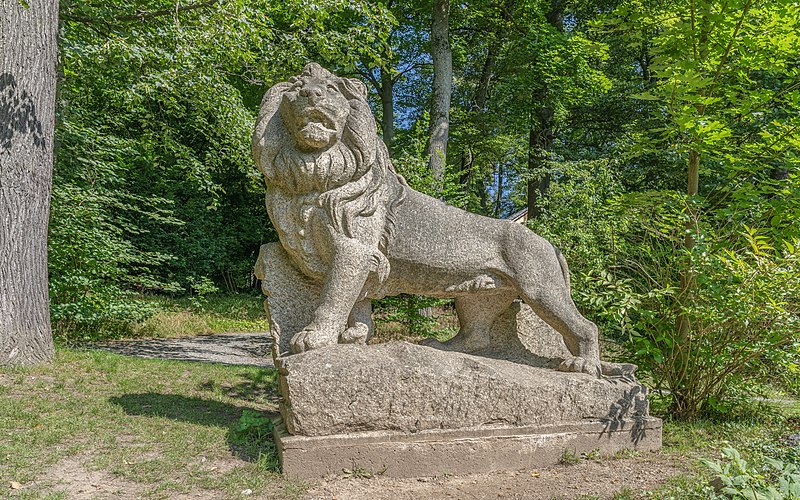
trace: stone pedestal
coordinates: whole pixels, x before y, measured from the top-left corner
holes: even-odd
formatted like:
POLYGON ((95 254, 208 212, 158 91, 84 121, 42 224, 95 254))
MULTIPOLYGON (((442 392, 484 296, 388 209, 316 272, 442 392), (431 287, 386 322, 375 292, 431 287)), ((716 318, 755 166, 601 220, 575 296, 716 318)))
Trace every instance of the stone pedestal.
POLYGON ((590 452, 598 452, 602 456, 609 456, 623 449, 647 451, 661 449, 661 420, 650 417, 636 417, 622 420, 586 420, 568 424, 513 427, 481 427, 452 430, 428 430, 412 433, 393 431, 375 431, 308 437, 288 434, 281 418, 276 419, 273 433, 285 475, 297 479, 315 479, 334 474, 342 474, 345 469, 397 477, 415 477, 451 474, 482 473, 536 468, 557 464, 566 452, 575 456, 590 452))
POLYGON ((661 420, 648 416, 647 390, 631 378, 598 378, 585 374, 558 372, 549 367, 551 359, 519 352, 514 361, 438 350, 401 341, 376 345, 339 345, 276 359, 280 373, 281 419, 275 424, 275 437, 285 475, 298 478, 320 477, 355 467, 396 476, 408 476, 512 470, 556 464, 565 451, 578 454, 595 450, 608 455, 623 449, 653 450, 661 447, 661 420))

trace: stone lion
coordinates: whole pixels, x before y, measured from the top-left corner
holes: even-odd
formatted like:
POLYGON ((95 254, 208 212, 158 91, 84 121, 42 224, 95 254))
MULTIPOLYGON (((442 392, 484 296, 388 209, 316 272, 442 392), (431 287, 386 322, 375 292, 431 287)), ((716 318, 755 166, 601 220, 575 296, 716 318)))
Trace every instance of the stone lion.
POLYGON ((295 353, 339 343, 365 342, 373 334, 371 299, 404 293, 454 299, 461 331, 446 343, 430 342, 433 347, 470 353, 489 348, 489 326, 519 297, 560 334, 573 357, 562 362, 559 370, 601 375, 597 327, 579 313, 570 296, 568 267, 561 253, 549 242, 519 224, 468 213, 411 189, 394 170, 368 105, 366 87, 358 80, 338 77, 312 62, 301 74, 271 88, 264 97, 253 136, 253 155, 266 179, 266 207, 281 242, 264 246, 255 272, 263 280, 271 271, 266 268, 282 258, 284 274, 293 272, 294 279, 282 278, 281 284, 263 284, 266 293, 274 298, 276 308, 293 300, 292 307, 284 306, 284 317, 307 306, 309 313, 294 331, 284 325, 282 335, 291 334, 290 348, 295 353))

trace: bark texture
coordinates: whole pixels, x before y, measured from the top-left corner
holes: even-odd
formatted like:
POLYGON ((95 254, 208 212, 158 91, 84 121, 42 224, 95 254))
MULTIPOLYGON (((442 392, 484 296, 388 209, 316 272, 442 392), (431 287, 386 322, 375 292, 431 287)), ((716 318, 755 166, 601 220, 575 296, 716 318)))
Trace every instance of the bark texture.
MULTIPOLYGON (((529 219, 538 218, 542 213, 541 199, 547 195, 550 183, 550 174, 547 168, 547 157, 555 136, 553 125, 553 111, 545 105, 538 110, 537 124, 530 129, 529 138, 528 167, 531 177, 527 184, 527 206, 529 219)), ((546 88, 540 95, 540 99, 544 102, 547 92, 546 88)))
POLYGON ((17 0, 0 0, 0 365, 32 364, 49 360, 53 353, 48 298, 47 237, 53 161, 56 80, 58 0, 29 0, 26 8, 17 0))
POLYGON ((393 92, 394 80, 388 70, 381 68, 380 73, 381 79, 380 94, 383 112, 382 117, 382 123, 383 139, 386 146, 390 148, 393 142, 394 128, 393 97, 393 92))
POLYGON ((443 180, 449 132, 449 112, 451 99, 453 75, 451 46, 449 40, 449 22, 450 0, 435 0, 431 28, 431 53, 434 71, 434 77, 430 118, 431 122, 428 148, 429 166, 435 178, 439 180, 443 180))

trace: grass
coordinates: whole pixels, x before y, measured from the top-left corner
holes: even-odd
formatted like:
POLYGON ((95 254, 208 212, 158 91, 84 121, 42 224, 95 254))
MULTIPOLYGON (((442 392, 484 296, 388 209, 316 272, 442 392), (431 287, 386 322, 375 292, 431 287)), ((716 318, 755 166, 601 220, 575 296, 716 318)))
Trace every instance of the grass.
MULTIPOLYGON (((0 498, 6 494, 16 498, 114 497, 119 492, 140 498, 207 497, 239 498, 243 496, 291 498, 300 496, 309 485, 282 479, 277 472, 277 457, 270 436, 269 417, 277 415, 276 371, 248 367, 130 358, 99 351, 61 348, 51 365, 29 368, 0 368, 0 498), (83 481, 85 490, 76 489, 83 481)), ((787 434, 800 433, 800 403, 781 401, 779 412, 774 402, 755 402, 750 413, 740 411, 732 422, 665 422, 663 458, 687 465, 686 473, 673 477, 655 491, 643 493, 621 490, 615 498, 707 498, 710 473, 698 464, 701 457, 718 459, 721 447, 737 447, 748 461, 770 456, 800 461, 800 449, 793 452, 784 445, 787 434)), ((163 311, 135 329, 136 336, 173 337, 239 331, 268 331, 268 324, 261 296, 239 295, 176 300, 156 299, 163 311)), ((398 322, 379 322, 378 341, 394 339, 416 340, 398 322)), ((435 310, 436 328, 451 335, 457 325, 450 310, 435 310)), ((600 458, 593 453, 578 456, 566 450, 562 459, 565 464, 600 458)), ((376 471, 366 471, 354 464, 348 477, 370 478, 376 471)), ((663 412, 666 407, 655 392, 651 397, 655 413, 663 412)), ((639 452, 620 452, 611 460, 638 457, 639 452)))
MULTIPOLYGON (((374 311, 373 315, 376 325, 376 332, 371 343, 383 343, 391 341, 406 341, 412 343, 417 343, 428 337, 420 333, 412 333, 407 325, 391 318, 397 314, 397 310, 390 307, 384 307, 374 311)), ((444 305, 430 308, 432 315, 428 327, 431 331, 430 336, 440 341, 446 341, 455 336, 459 329, 459 323, 453 307, 444 305)))
POLYGON ((60 348, 52 365, 29 368, 0 368, 0 493, 22 498, 84 496, 73 489, 84 480, 88 492, 99 485, 145 498, 170 498, 181 494, 196 497, 211 494, 234 499, 250 489, 253 495, 286 498, 296 497, 305 490, 304 484, 283 480, 277 473, 275 450, 267 432, 252 432, 262 418, 277 415, 276 371, 244 367, 130 358, 108 353, 60 348), (9 489, 12 481, 22 488, 9 489))
POLYGON ((269 322, 264 307, 264 297, 249 294, 222 294, 206 296, 202 300, 195 297, 172 299, 160 297, 152 299, 163 310, 134 328, 134 335, 142 337, 180 337, 230 332, 240 332, 269 331, 269 322))

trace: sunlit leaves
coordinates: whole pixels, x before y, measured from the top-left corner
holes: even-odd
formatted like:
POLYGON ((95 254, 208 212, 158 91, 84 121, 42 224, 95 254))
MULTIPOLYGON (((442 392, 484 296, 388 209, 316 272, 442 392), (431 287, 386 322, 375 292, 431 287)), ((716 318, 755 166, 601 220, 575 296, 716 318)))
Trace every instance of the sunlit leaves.
POLYGON ((55 171, 54 214, 60 220, 51 230, 52 295, 56 320, 71 317, 85 322, 136 319, 136 302, 129 302, 126 293, 188 289, 209 276, 233 290, 251 285, 250 271, 259 244, 273 238, 263 207, 263 184, 250 155, 250 138, 255 114, 265 87, 295 73, 311 59, 335 68, 352 68, 354 61, 372 52, 375 40, 385 36, 394 21, 390 14, 372 2, 339 0, 287 1, 198 0, 186 3, 162 0, 112 2, 105 0, 65 0, 60 3, 62 27, 61 50, 63 75, 59 107, 59 149, 55 171))

